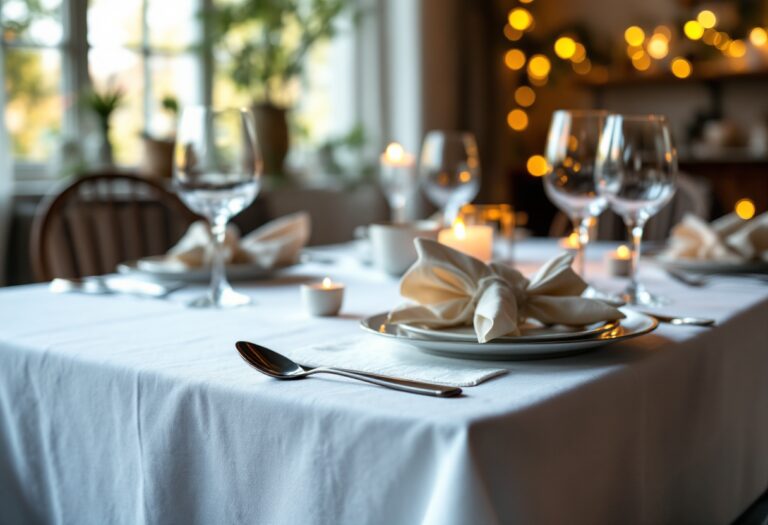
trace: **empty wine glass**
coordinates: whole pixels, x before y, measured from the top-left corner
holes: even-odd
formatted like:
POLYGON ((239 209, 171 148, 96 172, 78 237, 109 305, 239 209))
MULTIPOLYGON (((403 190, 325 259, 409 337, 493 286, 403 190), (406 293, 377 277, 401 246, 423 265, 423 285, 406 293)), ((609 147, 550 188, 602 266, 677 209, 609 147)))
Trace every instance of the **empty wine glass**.
POLYGON ((451 224, 457 216, 461 206, 470 202, 477 196, 480 188, 481 169, 477 145, 474 137, 470 132, 430 131, 425 137, 422 147, 419 169, 422 186, 429 200, 440 209, 446 224, 451 224))
POLYGON ((389 144, 380 159, 380 170, 379 182, 390 207, 392 223, 405 223, 407 218, 406 212, 408 203, 415 190, 417 182, 413 156, 405 151, 402 145, 396 142, 389 144))
POLYGON ((250 303, 250 298, 233 290, 226 279, 224 243, 228 221, 253 202, 260 188, 260 177, 262 170, 262 160, 257 140, 253 116, 248 109, 231 109, 217 110, 204 106, 192 106, 184 109, 180 118, 175 157, 174 187, 184 202, 191 210, 207 219, 210 225, 212 243, 211 280, 209 293, 191 302, 192 307, 231 307, 250 303))
POLYGON ((607 118, 598 153, 596 168, 596 180, 599 192, 606 197, 613 210, 623 218, 633 245, 629 285, 625 292, 625 300, 631 304, 654 306, 666 303, 665 299, 649 293, 637 280, 637 268, 641 252, 641 243, 645 222, 671 200, 674 194, 677 169, 677 158, 666 119, 662 116, 652 115, 636 116, 612 115, 607 118))
POLYGON ((545 191, 548 197, 571 221, 578 240, 576 262, 579 274, 585 279, 585 248, 589 241, 591 227, 595 222, 596 217, 607 207, 606 199, 598 193, 594 176, 594 169, 598 146, 608 112, 596 110, 575 111, 559 110, 553 113, 546 146, 546 158, 549 168, 543 179, 545 191))

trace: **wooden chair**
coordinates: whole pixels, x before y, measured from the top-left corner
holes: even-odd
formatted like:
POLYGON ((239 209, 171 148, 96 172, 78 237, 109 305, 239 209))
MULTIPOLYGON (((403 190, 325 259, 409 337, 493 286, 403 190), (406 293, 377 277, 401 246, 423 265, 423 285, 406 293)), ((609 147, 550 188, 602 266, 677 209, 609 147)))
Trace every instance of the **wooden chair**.
POLYGON ((159 182, 129 174, 100 173, 78 178, 42 201, 32 227, 31 256, 36 278, 44 282, 57 277, 80 277, 114 272, 118 263, 165 252, 197 217, 172 193, 159 182))

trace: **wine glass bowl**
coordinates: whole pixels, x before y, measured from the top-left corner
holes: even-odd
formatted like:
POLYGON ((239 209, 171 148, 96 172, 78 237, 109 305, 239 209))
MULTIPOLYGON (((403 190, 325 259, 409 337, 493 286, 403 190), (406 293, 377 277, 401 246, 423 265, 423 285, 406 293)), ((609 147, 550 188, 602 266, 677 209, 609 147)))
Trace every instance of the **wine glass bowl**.
POLYGON ((420 157, 419 172, 423 189, 428 199, 442 211, 445 222, 449 224, 455 219, 462 205, 470 203, 480 191, 481 171, 478 149, 474 136, 467 132, 431 131, 425 136, 420 157))
POLYGON ((607 201, 597 190, 594 174, 595 163, 601 136, 608 112, 599 110, 558 110, 553 113, 545 150, 548 170, 543 179, 545 192, 550 200, 564 213, 568 216, 579 241, 577 260, 580 275, 584 278, 584 250, 589 240, 589 230, 596 217, 607 208, 607 201))
POLYGON ((607 118, 603 135, 599 147, 595 178, 598 190, 607 200, 613 210, 623 219, 633 244, 630 282, 625 294, 626 300, 632 304, 653 305, 664 304, 666 300, 647 291, 637 280, 637 266, 640 257, 643 229, 648 219, 660 211, 674 196, 677 171, 677 157, 666 118, 658 115, 629 116, 625 115, 612 115, 607 118))
POLYGON ((247 109, 231 109, 217 110, 203 106, 194 106, 184 109, 181 116, 175 156, 174 186, 183 202, 194 212, 204 217, 210 223, 213 248, 211 264, 211 286, 208 294, 192 302, 190 306, 205 307, 231 307, 249 303, 251 298, 233 291, 225 276, 225 257, 223 245, 229 220, 251 204, 259 192, 262 163, 252 114, 247 109))

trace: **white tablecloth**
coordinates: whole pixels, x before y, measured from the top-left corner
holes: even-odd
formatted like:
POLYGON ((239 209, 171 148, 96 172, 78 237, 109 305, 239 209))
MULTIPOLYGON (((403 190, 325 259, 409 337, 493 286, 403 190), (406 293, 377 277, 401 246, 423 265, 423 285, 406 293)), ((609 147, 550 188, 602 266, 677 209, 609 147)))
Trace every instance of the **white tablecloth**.
MULTIPOLYGON (((396 282, 350 261, 334 266, 311 264, 297 267, 279 281, 240 285, 256 299, 257 305, 232 311, 203 311, 184 308, 185 291, 166 301, 51 294, 41 285, 0 290, 0 523, 217 523, 299 524, 670 523, 726 523, 738 516, 768 485, 768 287, 751 281, 723 280, 703 289, 686 288, 653 270, 644 273, 649 286, 675 299, 668 311, 717 318, 719 325, 712 329, 664 326, 651 335, 573 358, 503 363, 510 373, 465 391, 464 398, 440 399, 410 395, 332 377, 279 383, 248 368, 232 348, 237 339, 253 340, 279 350, 357 334, 359 317, 387 309, 398 303, 396 282), (342 317, 312 320, 301 311, 297 281, 328 275, 348 285, 342 317)), ((517 255, 542 259, 552 247, 529 243, 517 255)))

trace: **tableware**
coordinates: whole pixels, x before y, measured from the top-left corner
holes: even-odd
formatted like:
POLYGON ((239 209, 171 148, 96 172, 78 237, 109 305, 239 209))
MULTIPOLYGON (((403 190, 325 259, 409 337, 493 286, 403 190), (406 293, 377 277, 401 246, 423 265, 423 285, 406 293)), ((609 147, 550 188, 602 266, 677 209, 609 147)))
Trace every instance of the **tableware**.
POLYGON ((624 293, 628 304, 655 305, 666 303, 666 299, 651 294, 637 280, 637 267, 641 251, 641 242, 645 223, 671 200, 675 192, 675 182, 677 171, 677 156, 665 116, 654 115, 634 116, 618 115, 609 115, 600 141, 595 172, 598 192, 607 199, 613 211, 623 218, 633 245, 629 284, 624 293))
POLYGON ((431 131, 425 135, 422 147, 419 166, 419 174, 422 188, 430 201, 440 209, 445 224, 449 225, 453 223, 462 205, 469 203, 476 197, 480 189, 481 168, 478 150, 474 135, 468 132, 444 131, 431 131))
POLYGON ((244 341, 236 342, 236 348, 243 359, 255 369, 271 377, 286 380, 302 379, 314 374, 321 373, 333 374, 366 382, 391 389, 418 394, 439 397, 455 397, 462 393, 461 388, 395 378, 337 368, 323 367, 314 368, 302 366, 283 355, 260 345, 244 341))
POLYGON ((594 170, 600 138, 609 112, 596 110, 571 111, 567 110, 558 110, 553 113, 548 135, 546 147, 547 173, 542 177, 545 191, 549 199, 564 213, 570 218, 577 243, 577 271, 581 277, 586 279, 584 253, 590 237, 590 230, 597 216, 601 214, 607 206, 606 198, 598 193, 594 176, 594 170))
POLYGON ((627 316, 616 328, 584 339, 542 341, 536 342, 502 342, 492 341, 485 343, 466 341, 440 340, 420 338, 409 335, 396 325, 387 323, 388 312, 368 317, 361 321, 361 327, 366 332, 413 346, 418 350, 448 357, 485 360, 516 360, 539 359, 572 355, 613 343, 623 341, 649 333, 657 328, 659 322, 654 317, 622 307, 621 311, 627 316))
POLYGON ((332 282, 330 278, 326 278, 320 283, 302 284, 300 288, 301 289, 302 303, 310 315, 317 316, 332 316, 337 315, 341 307, 343 300, 345 288, 343 284, 332 282))
POLYGON ((379 182, 390 206, 392 223, 401 223, 406 221, 406 207, 417 186, 417 182, 414 156, 406 152, 401 144, 394 142, 389 144, 380 158, 380 164, 379 182))
POLYGON ((370 239, 373 265, 378 269, 386 273, 397 276, 402 275, 417 259, 417 255, 413 240, 419 238, 437 239, 439 228, 437 223, 429 221, 415 221, 417 222, 399 224, 391 223, 373 223, 368 228, 368 235, 370 239))
POLYGON ((249 304, 250 298, 233 290, 227 280, 223 246, 226 234, 226 226, 230 219, 251 204, 259 191, 262 160, 257 142, 255 122, 250 111, 245 109, 215 110, 211 107, 196 106, 185 108, 180 119, 176 150, 176 168, 174 174, 174 185, 181 198, 190 209, 206 218, 210 225, 214 248, 214 254, 211 267, 211 284, 208 294, 191 302, 190 307, 232 307, 249 304))
MULTIPOLYGON (((164 256, 151 256, 138 261, 128 261, 121 263, 117 266, 118 273, 125 275, 137 275, 143 278, 164 281, 177 281, 187 283, 196 283, 209 282, 211 278, 211 268, 207 266, 195 268, 191 268, 181 263, 170 265, 164 256)), ((229 279, 238 281, 264 279, 269 278, 289 266, 283 266, 266 269, 256 264, 232 264, 226 265, 226 271, 229 279)))
POLYGON ((110 294, 123 294, 154 298, 163 298, 183 287, 184 283, 169 283, 163 284, 117 276, 91 276, 82 278, 56 278, 51 281, 49 288, 53 293, 63 293, 74 292, 99 295, 110 294))
POLYGON ((673 316, 655 313, 653 312, 642 312, 646 315, 652 316, 661 322, 678 326, 698 326, 705 327, 714 326, 716 322, 714 319, 685 316, 673 316))
MULTIPOLYGON (((522 336, 506 336, 498 337, 493 341, 506 342, 532 342, 537 341, 579 339, 594 336, 613 329, 619 325, 619 321, 594 323, 583 327, 574 327, 562 325, 553 325, 549 326, 529 321, 520 328, 522 336)), ((429 339, 477 342, 477 335, 472 326, 465 326, 437 329, 405 323, 401 323, 397 325, 407 334, 429 339)))

